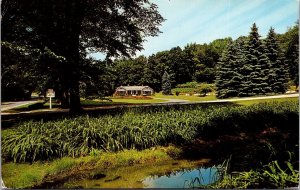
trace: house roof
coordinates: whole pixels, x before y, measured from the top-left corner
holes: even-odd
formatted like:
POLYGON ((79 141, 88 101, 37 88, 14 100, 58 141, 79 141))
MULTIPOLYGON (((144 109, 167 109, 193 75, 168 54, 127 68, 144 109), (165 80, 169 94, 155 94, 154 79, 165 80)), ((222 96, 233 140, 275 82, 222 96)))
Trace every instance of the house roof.
POLYGON ((146 91, 150 91, 153 89, 148 86, 121 86, 116 89, 118 91, 122 91, 127 90, 125 91, 132 90, 139 90, 143 91, 141 90, 145 91, 148 90, 146 91))

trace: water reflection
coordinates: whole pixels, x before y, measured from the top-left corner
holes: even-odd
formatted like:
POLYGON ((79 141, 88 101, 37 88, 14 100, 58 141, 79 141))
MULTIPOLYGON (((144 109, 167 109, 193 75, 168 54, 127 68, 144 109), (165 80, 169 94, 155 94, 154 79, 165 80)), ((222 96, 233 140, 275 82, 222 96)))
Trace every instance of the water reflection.
POLYGON ((71 178, 62 185, 55 186, 55 188, 94 188, 184 188, 190 188, 194 186, 210 184, 218 179, 218 173, 219 169, 216 167, 202 167, 208 164, 209 160, 207 159, 201 159, 199 160, 186 160, 168 161, 152 164, 151 163, 147 164, 127 167, 119 167, 114 169, 100 170, 89 171, 89 175, 80 180, 71 178))
POLYGON ((151 188, 191 188, 200 185, 205 185, 213 183, 219 179, 219 168, 215 167, 211 167, 209 168, 199 168, 191 170, 185 170, 181 171, 173 172, 167 175, 159 176, 156 175, 147 177, 147 178, 143 180, 144 187, 151 188))

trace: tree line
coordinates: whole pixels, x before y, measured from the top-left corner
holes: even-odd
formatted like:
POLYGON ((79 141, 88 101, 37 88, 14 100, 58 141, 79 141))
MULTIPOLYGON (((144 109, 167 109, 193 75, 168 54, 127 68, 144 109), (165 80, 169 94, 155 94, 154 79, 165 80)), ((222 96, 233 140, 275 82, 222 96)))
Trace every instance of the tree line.
MULTIPOLYGON (((106 2, 90 1, 72 1, 36 0, 32 1, 22 0, 5 0, 1 2, 2 46, 1 81, 2 92, 1 96, 2 100, 19 99, 29 97, 32 91, 44 93, 46 89, 53 88, 63 107, 68 107, 75 112, 80 111, 80 97, 106 96, 112 94, 117 86, 124 85, 149 85, 157 91, 162 91, 162 75, 167 72, 171 87, 191 81, 214 83, 218 80, 217 76, 218 70, 218 62, 222 62, 222 52, 229 51, 229 45, 237 43, 230 38, 218 39, 208 44, 187 44, 184 48, 175 47, 165 51, 158 52, 148 57, 142 56, 131 58, 137 50, 142 50, 143 39, 148 36, 155 36, 159 34, 159 26, 164 20, 158 12, 156 5, 147 1, 112 1, 106 2), (107 56, 105 60, 95 60, 87 57, 90 52, 104 52, 107 56)), ((298 23, 283 34, 275 34, 289 74, 289 81, 298 86, 298 23)))
POLYGON ((158 52, 147 57, 141 56, 134 58, 127 58, 117 59, 107 67, 106 75, 105 80, 97 82, 97 84, 103 84, 99 90, 103 89, 103 85, 111 89, 106 91, 106 95, 111 95, 117 86, 126 85, 148 85, 158 92, 163 90, 163 76, 166 72, 172 88, 184 83, 194 81, 201 83, 216 83, 218 90, 218 98, 225 98, 231 96, 250 96, 258 94, 275 93, 282 93, 286 91, 288 85, 294 85, 298 86, 298 23, 295 26, 291 27, 283 34, 277 34, 272 27, 266 39, 262 39, 259 35, 257 27, 254 25, 249 36, 241 36, 235 40, 231 38, 218 39, 208 44, 197 44, 195 43, 187 44, 184 48, 176 47, 164 51, 158 52))
POLYGON ((155 36, 159 34, 159 27, 165 19, 159 14, 157 5, 145 0, 126 1, 112 0, 108 1, 80 0, 73 1, 67 0, 3 0, 1 3, 1 10, 2 42, 6 43, 6 54, 2 54, 5 58, 5 63, 2 62, 2 69, 5 69, 6 74, 1 78, 13 76, 16 80, 5 79, 6 83, 2 83, 2 99, 9 99, 11 95, 17 94, 18 89, 25 94, 30 94, 31 89, 22 89, 23 86, 27 88, 27 84, 17 84, 27 82, 19 80, 31 78, 32 84, 35 88, 41 85, 44 90, 48 88, 54 88, 63 108, 70 108, 70 112, 77 113, 83 111, 80 104, 79 87, 80 81, 86 79, 84 74, 88 73, 92 66, 88 65, 86 69, 86 58, 88 53, 100 51, 106 53, 108 61, 111 57, 124 56, 133 56, 137 50, 142 50, 142 43, 144 38, 148 36, 155 36), (42 70, 36 72, 29 69, 30 65, 24 65, 27 61, 41 65, 35 67, 42 70), (51 59, 47 59, 45 64, 41 59, 48 51, 51 55, 51 59), (40 73, 38 78, 39 82, 34 79, 36 73, 40 73), (22 53, 20 59, 14 56, 22 53), (24 76, 18 77, 18 72, 24 76), (43 71, 48 71, 45 76, 43 71), (20 49, 26 49, 26 52, 20 49), (24 62, 21 60, 28 60, 24 62))
POLYGON ((273 28, 270 29, 266 39, 261 39, 255 23, 252 25, 250 35, 246 37, 241 37, 234 41, 230 42, 223 52, 217 67, 216 74, 216 78, 217 98, 223 98, 241 96, 250 96, 267 94, 272 93, 285 93, 288 87, 289 74, 288 59, 285 60, 283 52, 280 47, 278 38, 273 28))

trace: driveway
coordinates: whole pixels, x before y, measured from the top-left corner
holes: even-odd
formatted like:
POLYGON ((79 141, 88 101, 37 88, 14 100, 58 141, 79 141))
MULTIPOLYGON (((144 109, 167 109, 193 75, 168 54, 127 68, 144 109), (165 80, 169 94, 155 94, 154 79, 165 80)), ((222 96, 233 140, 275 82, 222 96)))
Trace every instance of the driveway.
POLYGON ((15 108, 21 106, 29 104, 32 104, 38 102, 37 100, 29 100, 27 101, 8 102, 1 102, 1 111, 3 111, 15 108))

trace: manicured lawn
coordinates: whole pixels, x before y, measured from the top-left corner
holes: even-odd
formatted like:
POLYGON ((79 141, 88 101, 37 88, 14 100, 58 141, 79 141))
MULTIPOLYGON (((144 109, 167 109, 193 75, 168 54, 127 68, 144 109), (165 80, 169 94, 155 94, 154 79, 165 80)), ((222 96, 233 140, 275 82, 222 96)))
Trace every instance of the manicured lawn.
POLYGON ((298 97, 292 97, 288 98, 280 98, 268 99, 252 100, 247 100, 234 102, 237 104, 247 106, 254 104, 265 102, 274 102, 274 101, 278 102, 282 102, 292 100, 298 100, 298 97))
POLYGON ((175 99, 187 100, 192 102, 197 101, 202 101, 217 100, 216 96, 214 95, 208 95, 204 97, 192 96, 181 95, 177 96, 175 94, 173 95, 164 95, 160 92, 161 93, 156 93, 154 97, 157 98, 175 99))
POLYGON ((81 100, 81 104, 84 106, 92 106, 115 105, 126 104, 124 105, 131 104, 148 104, 155 103, 166 102, 166 100, 156 99, 143 99, 119 98, 108 98, 112 100, 110 101, 104 101, 96 99, 94 100, 81 100))
POLYGON ((118 98, 114 98, 112 99, 113 103, 117 103, 132 104, 145 104, 158 103, 165 102, 168 100, 154 99, 132 99, 118 98))

